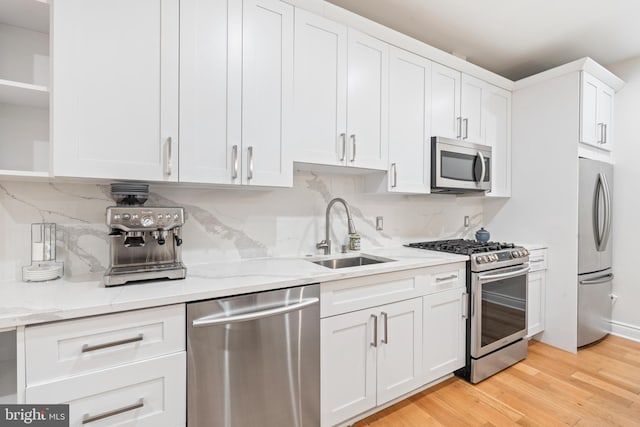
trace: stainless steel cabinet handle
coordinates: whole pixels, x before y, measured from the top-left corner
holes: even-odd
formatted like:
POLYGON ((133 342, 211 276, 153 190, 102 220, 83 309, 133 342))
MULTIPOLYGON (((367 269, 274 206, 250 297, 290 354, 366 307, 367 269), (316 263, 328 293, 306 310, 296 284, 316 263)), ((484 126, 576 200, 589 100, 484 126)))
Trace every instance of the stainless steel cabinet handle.
POLYGON ((527 264, 527 266, 521 269, 514 271, 506 273, 490 274, 486 274, 480 275, 477 277, 481 280, 489 280, 496 279, 509 278, 517 276, 527 272, 531 269, 530 268, 527 264))
POLYGON ((86 424, 100 420, 126 412, 138 409, 143 407, 144 403, 143 399, 139 399, 137 403, 120 408, 92 416, 88 414, 83 415, 82 424, 86 424))
POLYGON ((93 345, 84 344, 81 351, 83 353, 89 352, 111 347, 142 341, 144 338, 143 334, 140 334, 135 337, 128 338, 101 344, 93 345))
POLYGON ((436 277, 436 282, 447 281, 449 280, 458 278, 458 276, 457 274, 453 274, 448 276, 442 277, 436 277))
POLYGON ((295 311, 298 311, 315 304, 319 303, 319 298, 307 298, 295 304, 287 305, 255 312, 252 312, 229 316, 218 316, 220 315, 209 316, 193 320, 191 325, 194 327, 200 327, 220 325, 236 323, 256 320, 276 315, 284 314, 295 311))
POLYGON ((248 166, 247 179, 249 180, 253 178, 253 146, 249 146, 247 149, 248 157, 248 166))
POLYGON ((342 152, 340 160, 341 162, 345 160, 346 156, 346 133, 341 133, 340 135, 342 146, 342 152))
POLYGON ((606 144, 608 143, 608 124, 604 124, 604 133, 603 131, 604 136, 603 143, 606 144))
POLYGON ((397 167, 396 163, 392 163, 391 165, 392 171, 392 182, 391 187, 394 188, 397 186, 397 167))
POLYGON ((534 259, 530 259, 529 263, 539 263, 544 262, 544 258, 538 258, 534 259))
POLYGON ((457 133, 456 138, 461 138, 462 132, 462 119, 461 117, 457 117, 456 119, 457 125, 456 124, 457 129, 457 133))
POLYGON ((598 123, 597 126, 599 133, 598 137, 596 141, 599 144, 601 144, 603 140, 603 123, 598 123))
POLYGON ((586 280, 582 280, 578 283, 585 285, 599 284, 608 282, 614 279, 614 275, 612 274, 607 274, 607 275, 593 279, 586 280))
POLYGON ((463 139, 467 139, 468 137, 468 122, 469 122, 468 118, 464 118, 463 120, 464 124, 464 128, 465 128, 463 139))
POLYGON ((469 294, 465 292, 461 295, 462 301, 461 305, 462 309, 462 318, 467 319, 468 317, 467 313, 468 309, 468 300, 469 294))
POLYGON ((378 338, 378 324, 377 320, 378 320, 377 316, 372 314, 371 317, 373 320, 374 333, 373 340, 370 344, 371 346, 376 347, 379 345, 377 344, 378 338))
POLYGON ((354 162, 356 157, 356 135, 354 134, 353 133, 350 137, 352 141, 352 149, 350 162, 354 162))
POLYGON ((233 144, 232 149, 232 179, 237 179, 238 175, 238 146, 233 144))
POLYGON ((172 137, 168 137, 167 139, 166 146, 167 153, 165 159, 165 169, 164 171, 166 176, 171 176, 172 172, 172 137))
POLYGON ((386 344, 388 344, 388 314, 385 312, 381 312, 381 317, 384 316, 384 337, 381 341, 381 343, 386 344))

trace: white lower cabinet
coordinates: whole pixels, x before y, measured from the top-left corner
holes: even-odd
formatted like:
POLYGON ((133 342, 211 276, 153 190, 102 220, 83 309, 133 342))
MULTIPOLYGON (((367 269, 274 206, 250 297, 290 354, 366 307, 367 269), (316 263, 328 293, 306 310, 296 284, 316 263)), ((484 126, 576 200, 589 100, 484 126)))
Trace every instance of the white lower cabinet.
POLYGON ((323 403, 322 425, 329 426, 336 424, 402 395, 420 386, 421 374, 422 306, 420 297, 404 301, 327 318, 321 320, 321 336, 323 347, 331 350, 322 352, 321 360, 322 382, 321 386, 323 403))
POLYGON ((430 382, 465 366, 465 335, 468 300, 468 295, 465 288, 459 288, 429 295, 423 298, 424 303, 423 312, 424 319, 423 330, 423 362, 424 382, 430 382))
POLYGON ((169 427, 185 425, 186 415, 186 352, 181 352, 145 361, 129 364, 116 368, 103 370, 92 374, 82 375, 26 388, 26 402, 39 404, 56 403, 69 403, 69 425, 73 427, 95 422, 95 425, 108 425, 165 426, 169 427))
POLYGON ((347 424, 380 406, 406 395, 435 380, 451 373, 464 365, 465 341, 465 317, 467 305, 465 286, 465 262, 336 281, 321 284, 321 426, 326 427, 347 424))
POLYGON ((530 250, 530 263, 531 269, 528 275, 527 302, 527 337, 531 337, 543 331, 545 327, 545 298, 547 267, 547 253, 546 249, 530 250))
POLYGON ((70 426, 79 426, 90 423, 103 426, 112 425, 161 426, 173 427, 186 424, 186 363, 185 340, 185 308, 182 303, 177 305, 125 312, 27 327, 25 333, 26 403, 41 404, 66 403, 70 405, 70 426))

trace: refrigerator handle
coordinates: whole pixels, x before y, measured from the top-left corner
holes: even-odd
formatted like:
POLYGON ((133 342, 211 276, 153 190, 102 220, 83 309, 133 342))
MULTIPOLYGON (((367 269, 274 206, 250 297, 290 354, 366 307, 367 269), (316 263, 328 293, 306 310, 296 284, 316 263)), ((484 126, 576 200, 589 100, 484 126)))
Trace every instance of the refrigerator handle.
POLYGON ((614 279, 614 275, 611 273, 594 279, 581 280, 580 279, 579 284, 584 285, 590 285, 606 283, 611 281, 614 279))
POLYGON ((599 250, 603 251, 606 249, 611 229, 611 200, 610 191, 607 179, 605 174, 600 173, 600 178, 602 182, 602 186, 604 198, 604 227, 601 239, 600 240, 600 246, 599 250))
POLYGON ((593 231, 596 249, 599 253, 601 250, 601 246, 602 238, 599 223, 600 223, 599 212, 600 197, 603 187, 602 175, 603 174, 599 173, 597 179, 594 195, 593 202, 592 211, 593 231))

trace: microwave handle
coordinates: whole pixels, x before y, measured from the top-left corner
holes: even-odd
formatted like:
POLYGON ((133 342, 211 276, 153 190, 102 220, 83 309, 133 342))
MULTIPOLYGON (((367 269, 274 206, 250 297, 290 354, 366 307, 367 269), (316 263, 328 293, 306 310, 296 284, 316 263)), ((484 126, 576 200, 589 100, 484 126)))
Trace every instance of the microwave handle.
POLYGON ((485 161, 484 157, 480 151, 478 151, 477 156, 478 157, 481 164, 481 171, 480 178, 475 182, 481 183, 484 181, 485 177, 486 170, 485 169, 485 161))

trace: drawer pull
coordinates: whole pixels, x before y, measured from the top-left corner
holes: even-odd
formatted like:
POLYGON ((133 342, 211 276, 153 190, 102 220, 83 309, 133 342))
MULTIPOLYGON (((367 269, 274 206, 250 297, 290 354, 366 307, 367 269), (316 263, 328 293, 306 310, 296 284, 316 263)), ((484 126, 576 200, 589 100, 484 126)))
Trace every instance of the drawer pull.
POLYGON ((446 281, 448 280, 455 279, 459 276, 457 274, 453 274, 445 277, 436 277, 436 282, 446 281))
POLYGON ((143 407, 144 405, 143 399, 139 399, 137 403, 117 409, 92 416, 85 414, 82 420, 82 424, 86 424, 107 418, 113 416, 126 412, 138 409, 143 407))
POLYGON ((544 258, 538 258, 536 259, 532 259, 531 258, 530 263, 539 263, 544 262, 544 258))
POLYGON ((82 349, 82 353, 90 352, 110 347, 122 345, 140 341, 144 340, 143 339, 143 334, 139 334, 138 336, 134 337, 106 343, 94 345, 91 346, 87 344, 83 345, 82 349))

